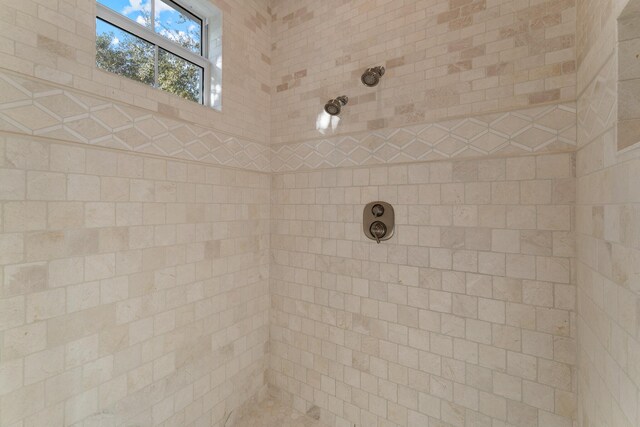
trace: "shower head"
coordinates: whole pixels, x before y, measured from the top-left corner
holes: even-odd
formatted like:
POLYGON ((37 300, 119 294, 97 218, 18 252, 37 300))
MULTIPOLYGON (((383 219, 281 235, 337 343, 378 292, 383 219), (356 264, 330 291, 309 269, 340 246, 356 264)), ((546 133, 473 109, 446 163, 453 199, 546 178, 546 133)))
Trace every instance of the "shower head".
POLYGON ((364 85, 368 87, 372 87, 376 86, 379 82, 381 77, 385 74, 385 68, 382 66, 377 66, 372 68, 368 68, 361 76, 361 80, 364 85))
POLYGON ((329 100, 325 105, 324 109, 329 115, 334 116, 340 114, 342 106, 346 105, 348 101, 348 97, 343 95, 338 97, 334 99, 329 100))

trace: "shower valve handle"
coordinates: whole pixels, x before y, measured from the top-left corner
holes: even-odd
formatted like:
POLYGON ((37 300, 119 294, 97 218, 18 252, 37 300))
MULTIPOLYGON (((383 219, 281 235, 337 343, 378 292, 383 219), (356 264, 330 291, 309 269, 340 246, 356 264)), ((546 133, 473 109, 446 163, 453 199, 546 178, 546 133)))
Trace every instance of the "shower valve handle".
POLYGON ((380 221, 374 221, 370 227, 370 231, 376 240, 378 244, 380 243, 380 239, 386 235, 387 229, 385 225, 385 224, 380 221))

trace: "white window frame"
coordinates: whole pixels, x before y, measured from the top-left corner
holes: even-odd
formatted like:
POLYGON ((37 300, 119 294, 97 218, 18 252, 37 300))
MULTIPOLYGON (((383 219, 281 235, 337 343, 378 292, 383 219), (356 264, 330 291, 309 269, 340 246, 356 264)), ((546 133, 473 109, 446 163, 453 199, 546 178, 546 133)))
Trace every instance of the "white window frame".
MULTIPOLYGON (((202 22, 201 35, 201 56, 181 46, 167 38, 125 16, 100 3, 96 0, 96 14, 97 18, 121 29, 154 45, 155 53, 154 63, 155 67, 155 78, 154 87, 161 90, 158 86, 158 62, 159 48, 203 68, 203 75, 201 83, 200 105, 211 106, 211 92, 212 64, 208 58, 209 48, 209 23, 207 18, 201 17, 192 12, 175 0, 160 0, 169 4, 187 16, 202 22)), ((151 16, 155 23, 155 1, 151 0, 151 16)))

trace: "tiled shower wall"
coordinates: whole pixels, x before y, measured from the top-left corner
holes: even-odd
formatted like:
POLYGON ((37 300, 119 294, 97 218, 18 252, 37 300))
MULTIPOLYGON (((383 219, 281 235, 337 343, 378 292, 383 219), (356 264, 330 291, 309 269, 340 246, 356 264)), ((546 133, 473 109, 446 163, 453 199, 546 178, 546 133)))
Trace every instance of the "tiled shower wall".
POLYGON ((0 1, 0 340, 0 425, 9 427, 72 426, 231 426, 244 404, 265 390, 268 348, 269 196, 269 36, 265 1, 216 2, 224 14, 224 64, 223 113, 214 111, 95 68, 95 0, 0 1))
POLYGON ((576 120, 575 115, 575 3, 571 1, 296 1, 272 1, 272 167, 271 296, 272 300, 269 384, 299 410, 317 413, 330 425, 343 426, 573 426, 576 412, 574 222, 576 120), (398 222, 397 236, 380 245, 363 237, 362 206, 376 199, 394 204, 398 222), (321 106, 327 100, 343 93, 351 97, 337 126, 322 124, 321 106), (376 65, 386 65, 387 73, 376 88, 366 88, 358 82, 363 69, 376 65))
POLYGON ((248 399, 263 389, 268 335, 268 222, 269 184, 262 173, 231 170, 25 137, 3 135, 0 139, 0 171, 3 218, 0 240, 0 262, 3 272, 0 305, 2 337, 2 362, 0 366, 0 423, 4 426, 134 425, 151 426, 219 426, 248 399))
POLYGON ((615 19, 626 1, 578 1, 578 27, 574 1, 427 0, 423 1, 215 1, 225 14, 223 112, 218 113, 94 68, 94 0, 0 1, 0 85, 2 216, 0 240, 1 297, 0 424, 13 426, 114 424, 125 418, 142 425, 223 425, 247 399, 264 389, 270 321, 271 365, 267 379, 286 400, 304 412, 316 404, 323 420, 337 425, 556 426, 625 426, 638 425, 638 301, 633 265, 637 265, 636 151, 615 152, 616 56, 601 56, 615 47, 615 19), (397 205, 398 236, 379 246, 361 237, 361 206, 379 197, 397 205), (315 126, 323 102, 344 92, 352 98, 333 137, 324 139, 315 126), (357 85, 362 69, 382 63, 389 71, 376 89, 357 85), (577 276, 573 268, 574 172, 578 174, 577 276), (574 170, 575 118, 576 74, 580 145, 574 170), (269 267, 271 265, 271 318, 267 320, 269 267), (575 342, 577 334, 580 374, 576 375, 575 342), (581 408, 576 418, 576 383, 581 408), (575 280, 579 285, 576 322, 575 280))
MULTIPOLYGON (((618 57, 624 51, 617 48, 618 30, 622 41, 639 37, 638 0, 598 0, 578 2, 578 57, 579 61, 578 86, 578 101, 577 204, 576 211, 577 231, 578 337, 578 365, 579 425, 583 427, 631 427, 640 425, 640 302, 639 273, 640 247, 639 212, 640 152, 637 145, 618 152, 616 125, 618 118, 618 72, 637 77, 637 48, 629 58, 618 57), (615 22, 626 4, 636 8, 636 20, 615 22)), ((627 82, 626 95, 636 93, 638 84, 637 80, 627 82)), ((633 102, 624 106, 633 108, 633 102)))
POLYGON ((557 427, 571 426, 575 407, 575 289, 572 272, 573 241, 574 157, 569 153, 501 159, 464 160, 277 174, 272 179, 271 356, 269 382, 279 389, 283 398, 302 411, 318 405, 323 420, 335 426, 484 426, 499 425, 557 427), (396 208, 397 235, 380 246, 362 236, 362 206, 372 200, 385 200, 396 208))
POLYGON ((523 108, 546 103, 558 103, 575 100, 575 0, 413 0, 409 1, 367 0, 271 0, 272 28, 272 144, 295 143, 318 136, 315 125, 325 101, 340 95, 348 95, 350 100, 342 115, 342 121, 336 132, 340 134, 436 121, 446 118, 523 108), (388 71, 376 88, 365 88, 359 81, 363 69, 383 64, 388 71))

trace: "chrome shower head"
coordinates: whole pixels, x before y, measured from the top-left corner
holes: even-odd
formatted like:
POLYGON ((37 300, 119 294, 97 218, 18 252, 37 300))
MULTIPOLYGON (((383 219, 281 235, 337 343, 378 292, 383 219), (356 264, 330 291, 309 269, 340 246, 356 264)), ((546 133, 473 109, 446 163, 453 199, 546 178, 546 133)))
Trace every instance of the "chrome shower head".
POLYGON ((382 66, 376 66, 378 67, 369 68, 361 75, 361 80, 364 85, 368 87, 372 87, 376 86, 379 82, 381 77, 385 74, 385 68, 382 66))
POLYGON ((325 112, 332 116, 340 114, 342 106, 346 105, 348 102, 348 96, 340 96, 330 100, 326 103, 324 108, 325 112))

